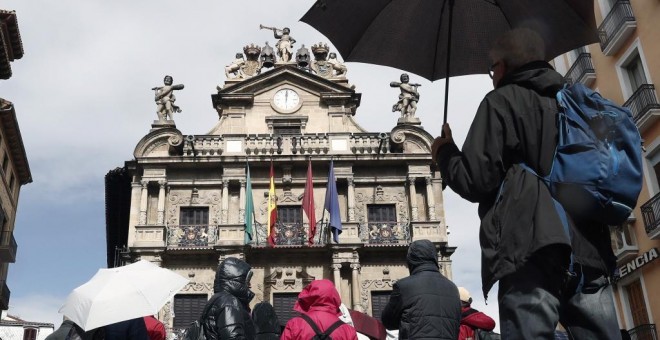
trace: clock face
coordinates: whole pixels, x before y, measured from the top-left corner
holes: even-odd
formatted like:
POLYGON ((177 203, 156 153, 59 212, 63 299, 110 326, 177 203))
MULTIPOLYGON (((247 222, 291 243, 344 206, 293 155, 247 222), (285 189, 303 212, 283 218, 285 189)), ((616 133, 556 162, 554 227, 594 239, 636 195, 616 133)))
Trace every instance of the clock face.
POLYGON ((298 94, 294 90, 290 89, 283 89, 276 92, 273 98, 273 103, 276 108, 283 111, 291 111, 299 107, 300 102, 300 98, 298 94))

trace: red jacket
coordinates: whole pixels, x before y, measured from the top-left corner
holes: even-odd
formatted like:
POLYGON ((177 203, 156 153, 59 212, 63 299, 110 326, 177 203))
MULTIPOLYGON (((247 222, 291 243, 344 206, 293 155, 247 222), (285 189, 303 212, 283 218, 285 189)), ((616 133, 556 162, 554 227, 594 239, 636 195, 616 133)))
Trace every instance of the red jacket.
POLYGON ((164 325, 159 320, 152 316, 145 316, 144 319, 145 325, 149 336, 149 340, 166 340, 166 333, 164 325))
MULTIPOLYGON (((341 301, 338 293, 331 281, 323 279, 313 281, 303 289, 303 291, 298 295, 298 299, 294 307, 295 311, 306 314, 314 321, 321 331, 324 331, 339 319, 340 312, 339 308, 341 301)), ((313 338, 315 334, 310 325, 303 319, 299 317, 294 317, 288 321, 280 339, 283 340, 293 339, 298 340, 308 340, 313 338)), ((332 331, 331 336, 333 340, 357 340, 357 334, 354 328, 347 323, 332 331)))
POLYGON ((474 339, 475 335, 474 329, 480 329, 488 331, 492 331, 495 326, 495 321, 491 318, 483 313, 469 307, 462 307, 462 317, 460 323, 459 335, 458 340, 464 340, 469 338, 474 339))

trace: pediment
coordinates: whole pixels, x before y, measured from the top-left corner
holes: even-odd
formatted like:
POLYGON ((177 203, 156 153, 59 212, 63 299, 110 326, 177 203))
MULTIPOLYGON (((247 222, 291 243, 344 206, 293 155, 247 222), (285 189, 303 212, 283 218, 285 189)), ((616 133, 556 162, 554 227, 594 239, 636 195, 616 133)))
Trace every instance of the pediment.
POLYGON ((184 138, 181 132, 175 128, 161 128, 152 130, 149 134, 145 135, 138 143, 134 151, 134 156, 136 159, 148 157, 168 157, 174 155, 180 154, 183 148, 184 138))

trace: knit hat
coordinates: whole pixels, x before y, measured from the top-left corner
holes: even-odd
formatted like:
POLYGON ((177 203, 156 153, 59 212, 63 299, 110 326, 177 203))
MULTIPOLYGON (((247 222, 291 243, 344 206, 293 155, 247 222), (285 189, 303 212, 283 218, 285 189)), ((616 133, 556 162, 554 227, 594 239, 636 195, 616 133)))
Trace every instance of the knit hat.
POLYGON ((471 304, 472 300, 471 296, 469 292, 466 288, 462 287, 458 287, 459 295, 461 301, 465 303, 471 304))

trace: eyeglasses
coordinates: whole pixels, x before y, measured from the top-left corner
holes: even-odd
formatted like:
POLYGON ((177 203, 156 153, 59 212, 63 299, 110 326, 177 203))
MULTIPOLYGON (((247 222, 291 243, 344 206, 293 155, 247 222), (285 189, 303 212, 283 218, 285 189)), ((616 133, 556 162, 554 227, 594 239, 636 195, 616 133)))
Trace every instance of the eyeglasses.
POLYGON ((488 73, 491 79, 493 79, 494 75, 494 68, 501 63, 499 61, 494 63, 489 67, 489 73, 488 73))

